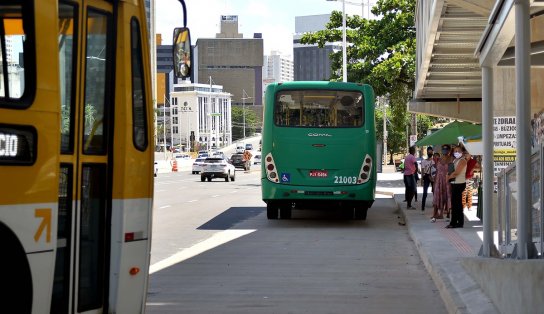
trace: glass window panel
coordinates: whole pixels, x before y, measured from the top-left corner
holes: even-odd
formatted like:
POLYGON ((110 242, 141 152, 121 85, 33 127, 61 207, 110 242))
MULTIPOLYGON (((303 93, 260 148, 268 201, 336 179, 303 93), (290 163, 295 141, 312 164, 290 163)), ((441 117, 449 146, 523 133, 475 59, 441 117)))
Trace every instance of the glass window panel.
POLYGON ((55 262, 55 267, 51 308, 50 313, 69 313, 69 294, 70 272, 70 251, 71 247, 70 243, 71 235, 72 207, 72 165, 61 165, 59 179, 59 210, 58 208, 57 250, 55 262))
POLYGON ((111 73, 109 58, 110 47, 108 47, 110 40, 109 35, 112 33, 110 25, 110 16, 104 13, 89 10, 87 20, 86 68, 85 81, 85 99, 83 111, 84 119, 84 127, 83 152, 87 154, 106 154, 106 144, 107 130, 106 111, 110 100, 108 87, 111 73))
POLYGON ((280 126, 301 127, 324 128, 337 128, 362 127, 364 120, 364 97, 360 92, 350 91, 308 90, 280 91, 276 98, 276 102, 274 108, 274 120, 276 125, 280 126))
POLYGON ((61 123, 60 127, 61 133, 61 153, 73 153, 74 125, 73 123, 74 119, 73 113, 74 103, 73 98, 74 94, 73 85, 75 78, 74 55, 76 55, 77 23, 76 10, 75 6, 62 3, 59 6, 59 56, 60 78, 61 104, 61 123))
POLYGON ((106 280, 105 275, 105 266, 107 263, 105 250, 106 246, 106 188, 106 167, 101 165, 84 165, 82 173, 80 230, 79 248, 78 299, 78 311, 81 312, 101 307, 103 303, 104 285, 106 280))
POLYGON ((32 76, 25 72, 25 57, 28 57, 26 61, 30 66, 34 61, 29 56, 29 41, 27 41, 28 35, 25 31, 29 31, 23 25, 23 19, 25 14, 30 13, 25 7, 29 1, 20 1, 18 2, 4 3, 0 4, 0 102, 5 103, 19 105, 24 105, 20 101, 24 94, 27 87, 28 81, 32 76))
POLYGON ((147 126, 146 117, 145 80, 143 70, 142 50, 140 36, 140 27, 138 22, 134 17, 131 22, 131 38, 132 82, 133 94, 132 92, 133 112, 133 139, 135 147, 140 150, 144 150, 147 146, 147 126))

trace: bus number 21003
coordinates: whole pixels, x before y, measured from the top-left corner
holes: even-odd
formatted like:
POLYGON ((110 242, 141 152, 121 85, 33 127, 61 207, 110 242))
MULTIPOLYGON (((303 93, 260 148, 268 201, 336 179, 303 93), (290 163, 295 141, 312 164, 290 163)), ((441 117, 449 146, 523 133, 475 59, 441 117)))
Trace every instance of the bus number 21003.
POLYGON ((356 184, 357 182, 357 177, 353 176, 348 177, 346 176, 335 176, 334 179, 334 183, 337 184, 356 184))

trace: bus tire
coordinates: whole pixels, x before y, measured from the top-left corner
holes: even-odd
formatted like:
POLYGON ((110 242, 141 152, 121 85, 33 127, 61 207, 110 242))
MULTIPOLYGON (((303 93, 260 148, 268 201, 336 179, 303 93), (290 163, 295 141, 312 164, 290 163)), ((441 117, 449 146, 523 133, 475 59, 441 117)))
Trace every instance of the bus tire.
POLYGON ((292 214, 292 210, 290 204, 284 204, 280 209, 280 218, 283 219, 291 219, 292 214))
POLYGON ((272 202, 268 202, 267 205, 267 218, 270 219, 278 219, 278 207, 272 202))
POLYGON ((23 247, 13 232, 0 222, 0 239, 2 239, 2 250, 10 253, 0 259, 0 267, 3 271, 3 276, 0 282, 0 303, 2 306, 2 312, 11 313, 31 313, 32 309, 33 291, 31 272, 29 264, 23 247))
POLYGON ((359 205, 355 207, 354 214, 354 219, 359 220, 366 220, 368 208, 366 205, 359 205))

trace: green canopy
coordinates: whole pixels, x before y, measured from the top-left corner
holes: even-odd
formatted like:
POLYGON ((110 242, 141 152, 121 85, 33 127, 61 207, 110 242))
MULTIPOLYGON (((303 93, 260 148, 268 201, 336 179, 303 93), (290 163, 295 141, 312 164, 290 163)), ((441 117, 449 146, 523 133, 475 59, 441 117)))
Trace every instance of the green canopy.
POLYGON ((425 146, 434 145, 453 144, 459 142, 458 137, 462 136, 467 137, 481 136, 482 131, 481 129, 481 125, 478 125, 467 122, 454 121, 441 129, 423 138, 415 143, 416 146, 425 146))

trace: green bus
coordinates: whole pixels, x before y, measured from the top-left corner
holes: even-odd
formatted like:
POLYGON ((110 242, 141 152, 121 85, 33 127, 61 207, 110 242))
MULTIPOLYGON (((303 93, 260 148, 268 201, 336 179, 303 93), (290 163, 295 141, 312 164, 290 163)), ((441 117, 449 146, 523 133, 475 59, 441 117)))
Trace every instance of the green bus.
POLYGON ((291 219, 292 209, 341 209, 347 217, 355 219, 366 219, 368 209, 374 203, 376 180, 376 134, 374 116, 374 93, 371 86, 363 84, 313 81, 314 82, 289 82, 270 84, 266 90, 262 137, 262 199, 267 205, 267 219, 291 219))

